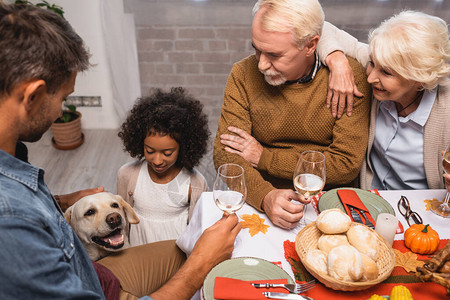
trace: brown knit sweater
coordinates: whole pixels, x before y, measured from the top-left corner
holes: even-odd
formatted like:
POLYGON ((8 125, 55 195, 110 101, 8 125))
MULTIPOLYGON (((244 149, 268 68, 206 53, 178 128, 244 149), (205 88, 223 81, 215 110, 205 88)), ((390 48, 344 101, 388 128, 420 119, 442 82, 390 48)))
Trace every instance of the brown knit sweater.
POLYGON ((335 119, 326 105, 329 71, 326 67, 322 67, 312 82, 301 84, 283 85, 276 87, 267 84, 262 74, 258 71, 256 58, 253 54, 234 65, 225 88, 225 95, 214 146, 214 162, 216 168, 224 163, 233 162, 241 165, 245 169, 248 191, 247 202, 260 211, 263 199, 268 192, 275 188, 293 188, 292 177, 298 159, 302 151, 315 150, 323 152, 326 158, 326 188, 337 186, 348 186, 357 176, 364 158, 368 139, 369 111, 371 93, 363 67, 353 59, 349 58, 358 88, 366 96, 361 99, 355 99, 353 112, 350 118, 345 115, 340 119, 335 119), (227 126, 235 126, 248 132, 260 142, 264 149, 257 168, 253 168, 250 163, 239 156, 225 151, 219 137, 222 133, 229 133, 227 126))

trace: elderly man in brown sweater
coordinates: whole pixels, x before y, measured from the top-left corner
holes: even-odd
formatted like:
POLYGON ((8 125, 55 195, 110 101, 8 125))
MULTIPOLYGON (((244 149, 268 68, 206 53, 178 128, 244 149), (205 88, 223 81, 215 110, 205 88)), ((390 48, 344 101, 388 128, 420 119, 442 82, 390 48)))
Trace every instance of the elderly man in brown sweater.
POLYGON ((363 67, 353 59, 349 59, 357 87, 364 96, 355 101, 351 118, 345 115, 339 119, 333 117, 326 105, 330 71, 320 64, 316 50, 324 20, 324 15, 321 7, 317 0, 260 0, 255 4, 252 28, 252 43, 256 53, 233 65, 225 90, 225 96, 214 146, 214 161, 216 168, 222 164, 232 162, 244 166, 248 189, 247 202, 255 208, 266 213, 274 224, 283 228, 294 228, 303 215, 303 206, 290 202, 295 200, 307 203, 304 198, 293 191, 292 175, 299 156, 304 150, 318 150, 326 156, 326 189, 338 186, 350 186, 357 176, 364 158, 368 137, 369 104, 370 90, 363 67))

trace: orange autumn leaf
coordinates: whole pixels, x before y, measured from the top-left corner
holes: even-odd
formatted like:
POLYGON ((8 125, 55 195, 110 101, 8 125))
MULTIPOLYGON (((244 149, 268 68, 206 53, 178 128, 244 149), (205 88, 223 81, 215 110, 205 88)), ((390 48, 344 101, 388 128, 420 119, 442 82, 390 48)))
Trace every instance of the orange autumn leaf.
POLYGON ((431 199, 432 200, 428 199, 424 200, 425 204, 426 210, 429 211, 432 204, 435 204, 436 206, 436 202, 440 202, 438 203, 443 202, 435 198, 431 199))
POLYGON ((259 215, 255 214, 251 215, 245 214, 240 216, 243 220, 245 220, 240 222, 243 228, 249 228, 249 232, 251 236, 253 236, 260 232, 264 233, 265 234, 270 226, 264 224, 265 219, 261 218, 260 217, 259 215))
POLYGON ((393 249, 395 254, 395 266, 399 266, 404 268, 406 272, 416 272, 416 268, 418 267, 422 267, 423 266, 425 262, 423 261, 417 260, 417 254, 415 254, 409 251, 404 253, 396 249, 393 249))
POLYGON ((430 209, 430 205, 432 201, 432 200, 427 199, 425 200, 424 200, 426 207, 426 211, 429 211, 430 209))

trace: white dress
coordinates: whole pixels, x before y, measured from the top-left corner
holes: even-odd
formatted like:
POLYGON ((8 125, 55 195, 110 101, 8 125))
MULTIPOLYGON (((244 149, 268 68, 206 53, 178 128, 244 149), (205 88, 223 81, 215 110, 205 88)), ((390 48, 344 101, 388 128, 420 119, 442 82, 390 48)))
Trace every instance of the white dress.
POLYGON ((173 180, 165 184, 154 183, 148 172, 147 163, 142 163, 134 192, 134 210, 141 221, 137 224, 132 224, 130 231, 130 242, 131 246, 135 246, 164 240, 177 239, 178 237, 186 227, 188 222, 188 210, 189 208, 188 195, 190 183, 190 174, 184 167, 173 180))

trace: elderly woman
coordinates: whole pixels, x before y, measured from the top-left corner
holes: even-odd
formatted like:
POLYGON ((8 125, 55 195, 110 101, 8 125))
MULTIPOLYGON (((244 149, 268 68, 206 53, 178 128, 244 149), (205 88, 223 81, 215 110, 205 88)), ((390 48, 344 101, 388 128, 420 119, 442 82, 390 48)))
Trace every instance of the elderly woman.
POLYGON ((445 149, 450 141, 450 89, 449 85, 450 63, 450 45, 447 24, 442 19, 419 12, 405 11, 386 20, 369 34, 369 45, 361 43, 346 33, 328 24, 324 28, 319 49, 320 57, 327 57, 326 61, 332 71, 334 64, 327 55, 331 49, 339 49, 339 44, 347 55, 354 57, 367 67, 368 81, 372 86, 373 98, 371 110, 369 141, 366 159, 360 174, 360 183, 362 189, 431 189, 444 188, 442 160, 441 150, 445 149))

